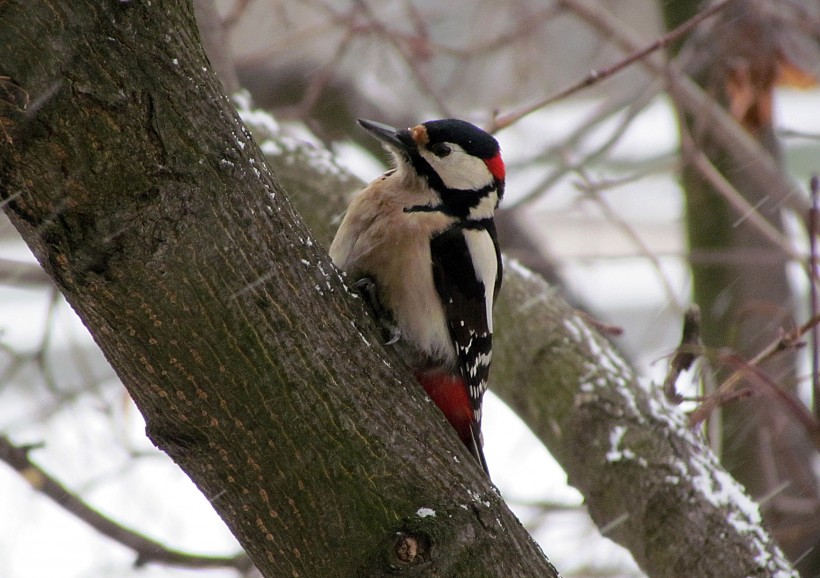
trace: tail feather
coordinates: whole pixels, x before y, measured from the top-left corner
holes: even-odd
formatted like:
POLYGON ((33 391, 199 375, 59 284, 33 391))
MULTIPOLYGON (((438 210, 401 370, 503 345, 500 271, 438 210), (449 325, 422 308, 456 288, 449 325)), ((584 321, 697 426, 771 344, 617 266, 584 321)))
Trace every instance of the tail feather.
POLYGON ((483 437, 480 430, 480 425, 474 421, 470 425, 470 436, 469 443, 466 444, 469 450, 479 463, 489 479, 490 478, 490 474, 486 460, 483 451, 483 437))
POLYGON ((489 477, 489 472, 482 448, 483 442, 479 423, 476 419, 468 396, 466 383, 461 376, 442 371, 421 371, 416 373, 417 379, 434 402, 444 414, 470 452, 475 458, 489 477))

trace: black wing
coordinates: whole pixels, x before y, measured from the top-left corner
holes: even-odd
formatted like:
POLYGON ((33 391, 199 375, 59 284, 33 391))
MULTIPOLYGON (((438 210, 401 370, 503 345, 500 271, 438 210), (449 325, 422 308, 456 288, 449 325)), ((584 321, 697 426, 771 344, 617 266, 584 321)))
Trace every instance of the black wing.
POLYGON ((431 251, 434 282, 444 307, 450 335, 455 348, 460 373, 468 385, 468 392, 476 422, 480 427, 482 398, 487 387, 492 347, 492 316, 491 306, 501 282, 501 264, 494 224, 490 221, 483 221, 480 227, 466 229, 461 226, 453 226, 431 240, 431 251), (495 261, 494 276, 474 264, 470 243, 476 244, 476 240, 480 241, 485 257, 492 257, 495 261), (487 291, 492 291, 491 299, 487 299, 487 291), (479 239, 483 235, 489 237, 479 239))

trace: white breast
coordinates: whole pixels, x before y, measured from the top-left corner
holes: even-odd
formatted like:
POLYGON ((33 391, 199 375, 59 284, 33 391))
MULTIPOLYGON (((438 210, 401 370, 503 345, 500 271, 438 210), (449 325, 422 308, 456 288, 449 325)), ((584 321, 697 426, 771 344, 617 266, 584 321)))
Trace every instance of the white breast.
MULTIPOLYGON (((408 242, 402 243, 401 250, 402 259, 400 263, 385 264, 379 275, 379 281, 389 308, 394 311, 403 340, 409 343, 432 360, 439 360, 450 364, 455 362, 455 352, 449 332, 444 311, 433 280, 429 240, 426 236, 414 235, 408 242)), ((425 364, 429 361, 421 358, 420 362, 425 364)))
MULTIPOLYGON (((455 351, 451 341, 444 311, 433 282, 430 238, 450 225, 454 219, 438 212, 405 212, 403 208, 420 204, 431 204, 438 201, 430 191, 430 199, 416 195, 409 197, 401 172, 375 181, 352 201, 329 252, 334 262, 354 280, 363 275, 373 275, 385 306, 392 311, 401 333, 401 342, 411 347, 414 360, 406 357, 409 364, 425 365, 435 360, 449 363, 455 363, 455 351)), ((410 189, 420 191, 420 187, 410 189)))

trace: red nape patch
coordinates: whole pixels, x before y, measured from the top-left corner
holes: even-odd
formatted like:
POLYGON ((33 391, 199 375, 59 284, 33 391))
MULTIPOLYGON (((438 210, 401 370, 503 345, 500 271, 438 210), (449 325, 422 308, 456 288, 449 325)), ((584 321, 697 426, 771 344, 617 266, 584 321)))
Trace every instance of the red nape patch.
POLYGON ((485 163, 488 168, 493 176, 499 181, 504 181, 505 177, 505 166, 500 154, 500 153, 489 159, 485 159, 485 163))
POLYGON ((466 445, 471 441, 471 430, 470 426, 473 420, 473 413, 467 393, 467 385, 462 377, 442 372, 416 372, 416 377, 427 393, 440 409, 466 445))

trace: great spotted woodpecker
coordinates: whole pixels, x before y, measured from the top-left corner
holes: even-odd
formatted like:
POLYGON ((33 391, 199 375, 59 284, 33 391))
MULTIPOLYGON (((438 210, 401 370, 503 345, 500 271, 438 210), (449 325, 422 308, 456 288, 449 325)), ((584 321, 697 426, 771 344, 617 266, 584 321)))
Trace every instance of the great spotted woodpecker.
POLYGON ((428 394, 433 399, 488 475, 481 439, 482 399, 486 390, 492 351, 492 308, 501 284, 502 266, 493 216, 504 191, 505 170, 497 141, 489 134, 465 121, 450 119, 429 121, 408 129, 398 130, 376 122, 359 120, 359 124, 388 147, 394 158, 395 167, 369 184, 351 203, 329 250, 333 262, 359 284, 381 323, 393 327, 398 350, 428 394))

